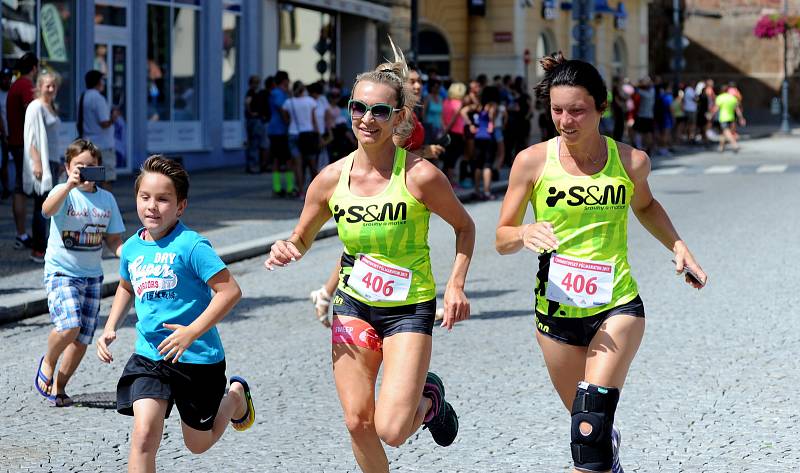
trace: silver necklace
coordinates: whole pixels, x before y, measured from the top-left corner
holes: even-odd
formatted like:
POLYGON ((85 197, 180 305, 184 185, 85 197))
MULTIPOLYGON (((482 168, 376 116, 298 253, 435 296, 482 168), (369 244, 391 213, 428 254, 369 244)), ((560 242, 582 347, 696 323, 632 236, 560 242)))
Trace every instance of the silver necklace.
MULTIPOLYGON (((586 159, 587 159, 591 162, 596 165, 599 164, 602 159, 602 155, 596 159, 593 159, 589 153, 586 154, 586 159)), ((563 154, 559 152, 560 156, 563 157, 571 157, 575 159, 571 154, 563 154)))

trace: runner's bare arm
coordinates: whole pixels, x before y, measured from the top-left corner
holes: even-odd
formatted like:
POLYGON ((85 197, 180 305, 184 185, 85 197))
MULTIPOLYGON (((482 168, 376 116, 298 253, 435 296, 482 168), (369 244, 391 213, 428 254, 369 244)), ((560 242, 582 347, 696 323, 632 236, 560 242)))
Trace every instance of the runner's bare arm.
POLYGON ((414 150, 409 151, 421 157, 428 159, 436 159, 446 150, 443 146, 436 144, 428 144, 414 150))
POLYGON ((287 265, 291 262, 299 260, 309 249, 312 243, 323 224, 332 216, 328 205, 328 201, 336 187, 345 160, 341 160, 324 168, 311 183, 307 191, 304 206, 299 220, 290 237, 285 240, 278 240, 271 246, 269 255, 263 265, 271 271, 275 266, 282 267, 287 265))
POLYGON ((454 193, 447 178, 437 167, 415 155, 408 154, 407 162, 409 163, 407 185, 410 192, 430 210, 440 216, 454 228, 456 239, 456 255, 452 270, 445 291, 445 313, 442 326, 450 329, 458 321, 468 319, 470 311, 469 302, 464 292, 465 282, 475 243, 475 226, 472 219, 454 193))
POLYGON ((113 361, 113 357, 108 346, 116 339, 116 330, 124 321, 130 310, 133 300, 133 288, 130 282, 121 278, 110 311, 110 312, 102 334, 98 337, 97 344, 97 354, 99 359, 104 362, 109 363, 113 361))
MULTIPOLYGON (((707 276, 697 262, 685 243, 679 235, 666 211, 657 199, 655 199, 649 187, 648 178, 651 168, 650 160, 646 153, 626 145, 619 144, 620 156, 628 174, 634 184, 634 192, 631 204, 633 212, 644 228, 675 255, 676 271, 682 272, 686 264, 705 284, 707 276)), ((702 287, 692 284, 697 288, 702 287)))
POLYGON ((524 217, 531 198, 533 194, 533 187, 543 171, 546 158, 547 143, 539 143, 520 152, 515 159, 510 174, 508 188, 504 198, 496 231, 496 250, 501 254, 512 254, 527 246, 533 250, 557 247, 557 242, 552 232, 552 226, 547 222, 523 225, 524 217), (537 247, 530 241, 536 235, 537 247))
POLYGON ((107 247, 115 256, 120 257, 123 243, 122 237, 122 233, 107 233, 104 238, 107 247))

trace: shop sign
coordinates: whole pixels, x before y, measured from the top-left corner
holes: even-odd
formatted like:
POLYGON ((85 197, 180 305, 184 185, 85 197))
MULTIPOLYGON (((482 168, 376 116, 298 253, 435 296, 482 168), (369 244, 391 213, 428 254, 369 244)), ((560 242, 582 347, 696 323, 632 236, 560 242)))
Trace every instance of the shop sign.
POLYGON ((202 150, 203 143, 201 129, 201 122, 188 122, 148 121, 147 128, 147 147, 148 151, 155 152, 195 151, 202 150))
POLYGON ((504 43, 511 42, 513 38, 512 32, 508 31, 505 31, 501 32, 494 32, 493 35, 494 42, 499 43, 504 43))
POLYGON ((625 6, 623 2, 620 2, 618 5, 616 10, 614 14, 614 25, 616 29, 620 30, 624 30, 626 27, 627 19, 628 15, 625 6))
POLYGON ((244 136, 242 122, 240 121, 223 121, 223 149, 239 149, 243 148, 244 136))
POLYGON ((541 12, 542 18, 546 20, 552 20, 556 19, 557 12, 555 0, 542 0, 541 12))
POLYGON ((47 59, 54 62, 67 62, 67 52, 64 37, 64 30, 58 9, 54 4, 47 4, 41 7, 41 31, 47 52, 47 59))

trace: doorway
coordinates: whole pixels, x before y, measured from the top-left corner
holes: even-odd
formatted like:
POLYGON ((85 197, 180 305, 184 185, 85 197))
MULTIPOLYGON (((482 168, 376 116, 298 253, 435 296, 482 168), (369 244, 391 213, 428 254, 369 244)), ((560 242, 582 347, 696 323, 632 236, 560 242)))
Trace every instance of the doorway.
POLYGON ((132 171, 130 127, 129 120, 131 109, 130 29, 128 23, 128 2, 121 0, 97 0, 95 4, 95 38, 93 68, 102 72, 106 79, 105 95, 112 111, 116 161, 115 165, 119 173, 126 174, 132 171))

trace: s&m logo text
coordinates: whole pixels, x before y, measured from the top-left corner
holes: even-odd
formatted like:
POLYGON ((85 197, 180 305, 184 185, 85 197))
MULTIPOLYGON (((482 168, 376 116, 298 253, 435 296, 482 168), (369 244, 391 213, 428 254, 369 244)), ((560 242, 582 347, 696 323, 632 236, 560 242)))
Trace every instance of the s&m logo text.
POLYGON ((394 223, 392 224, 404 223, 407 217, 407 206, 406 202, 402 202, 396 203, 388 202, 381 206, 375 204, 363 206, 361 205, 355 205, 345 208, 335 205, 333 211, 333 216, 337 224, 343 216, 346 222, 351 223, 357 223, 362 222, 371 224, 394 223))
POLYGON ((549 196, 546 200, 548 207, 555 207, 559 201, 566 198, 565 203, 570 206, 586 206, 588 211, 595 208, 612 209, 624 209, 626 202, 626 189, 624 185, 620 184, 616 186, 610 184, 603 187, 592 185, 586 187, 582 186, 573 186, 566 190, 560 190, 555 187, 549 187, 549 196))

